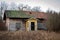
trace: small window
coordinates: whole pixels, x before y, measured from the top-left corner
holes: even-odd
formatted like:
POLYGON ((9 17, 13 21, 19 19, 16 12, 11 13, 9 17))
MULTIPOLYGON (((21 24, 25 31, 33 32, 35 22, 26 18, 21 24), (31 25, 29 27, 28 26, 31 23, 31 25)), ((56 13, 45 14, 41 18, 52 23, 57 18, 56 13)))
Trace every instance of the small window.
POLYGON ((16 29, 19 30, 20 30, 21 26, 21 23, 16 23, 16 29))

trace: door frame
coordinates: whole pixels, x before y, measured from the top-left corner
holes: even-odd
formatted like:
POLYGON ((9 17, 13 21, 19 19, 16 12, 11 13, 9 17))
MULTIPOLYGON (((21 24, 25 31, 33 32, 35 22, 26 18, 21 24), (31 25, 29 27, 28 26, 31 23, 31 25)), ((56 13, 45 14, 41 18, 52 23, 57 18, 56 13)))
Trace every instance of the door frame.
POLYGON ((28 19, 26 22, 26 31, 31 31, 31 22, 34 22, 35 25, 34 29, 35 28, 34 32, 35 31, 37 30, 37 19, 28 19))

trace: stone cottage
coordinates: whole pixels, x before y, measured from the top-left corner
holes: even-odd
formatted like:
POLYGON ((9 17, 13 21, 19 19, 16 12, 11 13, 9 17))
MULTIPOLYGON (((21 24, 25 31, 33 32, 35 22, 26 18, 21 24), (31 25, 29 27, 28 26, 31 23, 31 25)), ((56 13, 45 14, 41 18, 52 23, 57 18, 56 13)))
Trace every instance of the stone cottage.
MULTIPOLYGON (((26 31, 37 30, 41 28, 39 27, 42 27, 40 24, 45 22, 47 20, 47 16, 46 13, 42 12, 38 12, 28 11, 23 11, 11 10, 6 10, 4 13, 4 19, 7 29, 10 31, 22 30, 26 31)), ((43 24, 43 26, 44 26, 44 25, 43 24)))

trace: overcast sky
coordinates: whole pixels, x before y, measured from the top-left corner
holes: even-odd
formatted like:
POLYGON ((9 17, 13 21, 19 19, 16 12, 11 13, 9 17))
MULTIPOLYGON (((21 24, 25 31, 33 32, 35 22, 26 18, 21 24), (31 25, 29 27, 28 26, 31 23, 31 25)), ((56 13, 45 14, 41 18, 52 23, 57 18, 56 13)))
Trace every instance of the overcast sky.
POLYGON ((32 7, 36 6, 40 6, 43 11, 45 11, 49 8, 56 11, 60 11, 60 0, 0 0, 0 3, 2 1, 6 1, 8 3, 14 2, 19 3, 27 4, 32 7))

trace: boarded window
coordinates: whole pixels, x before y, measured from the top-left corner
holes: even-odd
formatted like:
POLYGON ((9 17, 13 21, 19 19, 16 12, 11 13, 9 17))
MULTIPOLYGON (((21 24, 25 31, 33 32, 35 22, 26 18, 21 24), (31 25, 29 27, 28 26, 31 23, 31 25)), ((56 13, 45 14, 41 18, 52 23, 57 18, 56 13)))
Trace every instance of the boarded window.
POLYGON ((47 29, 43 23, 38 23, 38 30, 47 30, 47 29))
POLYGON ((16 30, 15 23, 14 22, 10 22, 9 25, 9 31, 15 31, 16 30))
POLYGON ((21 27, 21 23, 16 23, 16 27, 18 31, 21 27))

